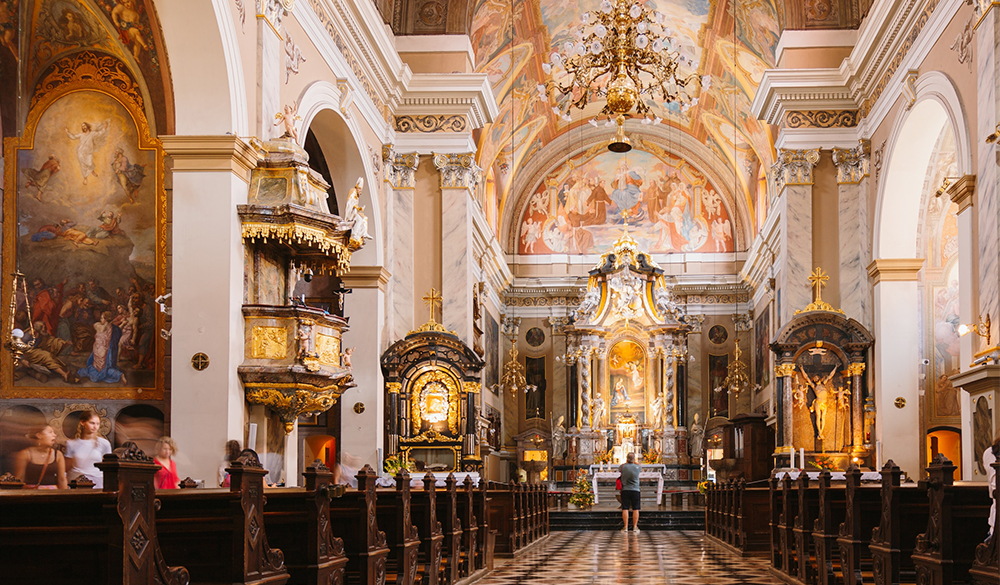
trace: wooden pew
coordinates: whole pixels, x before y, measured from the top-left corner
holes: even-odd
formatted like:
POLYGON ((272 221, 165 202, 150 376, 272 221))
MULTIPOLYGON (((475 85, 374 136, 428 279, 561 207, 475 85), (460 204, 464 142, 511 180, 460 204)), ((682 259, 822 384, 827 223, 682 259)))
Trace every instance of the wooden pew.
POLYGON ((904 583, 915 583, 915 570, 912 555, 918 533, 927 525, 929 509, 925 487, 919 487, 915 485, 900 485, 902 471, 890 459, 882 469, 881 502, 881 513, 878 526, 873 530, 870 548, 872 553, 874 581, 878 585, 904 583))
POLYGON ((488 488, 489 526, 497 532, 494 554, 499 557, 512 557, 518 548, 516 538, 516 511, 514 505, 514 483, 504 484, 490 481, 488 488))
POLYGON ((156 505, 154 476, 159 467, 132 442, 127 442, 95 465, 104 473, 104 490, 34 490, 12 489, 18 482, 7 482, 0 496, 0 563, 4 583, 51 585, 73 584, 143 585, 153 583, 168 585, 188 585, 189 573, 183 566, 170 567, 160 547, 154 518, 156 505))
POLYGON ((881 487, 862 485, 861 481, 862 473, 859 467, 851 464, 846 471, 845 498, 845 518, 839 529, 837 543, 841 565, 840 581, 846 585, 859 585, 865 582, 872 583, 872 560, 870 546, 870 538, 872 531, 878 524, 881 506, 881 487))
POLYGON ((335 536, 343 540, 348 560, 345 569, 346 583, 354 585, 380 585, 385 583, 387 557, 389 552, 385 532, 379 530, 376 512, 377 505, 376 484, 377 475, 369 465, 365 465, 357 474, 358 490, 348 489, 339 497, 330 500, 330 525, 335 536))
MULTIPOLYGON (((994 531, 990 538, 976 547, 975 554, 975 559, 970 570, 970 577, 974 585, 997 585, 1000 581, 1000 537, 998 533, 1000 529, 1000 506, 998 506, 994 518, 994 531)), ((994 454, 998 459, 992 465, 995 474, 1000 478, 1000 450, 994 447, 994 454)), ((994 501, 1000 500, 1000 487, 992 494, 994 501)))
POLYGON ((437 585, 445 581, 444 566, 442 559, 443 534, 442 525, 437 514, 437 496, 436 479, 433 473, 427 472, 423 479, 423 489, 411 491, 411 512, 413 524, 417 527, 417 531, 420 536, 420 542, 418 556, 418 572, 424 585, 437 585))
POLYGON ((347 560, 342 539, 334 537, 330 521, 330 498, 334 489, 332 472, 317 459, 303 474, 305 481, 305 488, 282 488, 266 490, 267 502, 265 507, 264 522, 269 542, 283 551, 289 575, 288 585, 314 585, 344 582, 347 560))
POLYGON ((987 521, 992 501, 987 486, 980 484, 954 484, 955 465, 939 452, 928 467, 927 494, 929 506, 929 518, 925 532, 917 536, 915 548, 912 558, 916 571, 916 582, 934 585, 950 585, 954 583, 968 583, 970 579, 970 570, 975 559, 975 550, 989 530, 987 521))
POLYGON ((766 557, 769 553, 769 491, 767 487, 748 487, 743 483, 740 493, 739 515, 737 519, 740 545, 739 550, 742 556, 759 556, 766 557))
POLYGON ((826 470, 822 470, 817 481, 818 495, 818 505, 816 517, 813 526, 813 537, 815 561, 816 582, 822 585, 836 585, 837 575, 841 570, 839 552, 836 542, 839 535, 839 527, 844 521, 846 513, 846 490, 844 484, 833 485, 831 473, 826 470))
POLYGON ((475 571, 476 556, 477 552, 478 522, 474 513, 474 484, 471 477, 467 476, 458 495, 458 514, 462 532, 462 539, 460 559, 460 576, 465 577, 472 575, 475 571))
POLYGON ((263 480, 266 473, 254 451, 247 449, 226 469, 231 478, 230 489, 180 490, 161 490, 156 494, 161 504, 156 517, 156 528, 160 537, 160 545, 167 557, 184 563, 190 573, 192 583, 225 583, 253 585, 282 585, 289 580, 282 551, 270 547, 263 516, 264 501, 263 480))
POLYGON ((738 493, 739 485, 737 480, 730 480, 727 482, 726 495, 725 520, 725 531, 726 543, 734 548, 739 548, 738 537, 738 530, 739 500, 738 493))
MULTIPOLYGON (((493 546, 491 542, 495 539, 489 524, 489 511, 488 484, 485 478, 481 478, 479 486, 474 494, 474 508, 476 517, 479 522, 478 529, 479 536, 477 540, 479 551, 477 558, 476 569, 493 570, 493 546)), ((547 507, 546 509, 546 533, 547 529, 547 507)))
POLYGON ((785 496, 781 488, 781 479, 772 476, 769 480, 769 499, 770 517, 769 521, 770 539, 771 565, 775 570, 780 570, 785 562, 781 546, 781 518, 784 507, 783 497, 785 496))
POLYGON ((785 474, 780 481, 782 497, 782 507, 778 522, 779 545, 781 549, 781 562, 780 570, 787 575, 798 575, 797 558, 794 553, 795 533, 794 535, 795 520, 798 510, 798 492, 792 490, 792 481, 789 475, 785 474))
POLYGON ((809 475, 803 471, 795 481, 795 486, 797 509, 792 532, 794 536, 794 556, 797 573, 793 574, 802 582, 809 584, 814 583, 816 579, 816 562, 815 545, 813 537, 814 523, 818 515, 819 500, 818 488, 810 487, 809 475))
POLYGON ((444 582, 450 585, 456 583, 460 577, 460 560, 462 540, 462 529, 458 514, 457 480, 452 472, 445 479, 445 489, 437 491, 437 501, 436 505, 437 515, 443 529, 442 560, 444 567, 444 582))
POLYGON ((385 532, 389 553, 386 565, 386 583, 398 585, 415 585, 419 583, 418 574, 418 556, 420 541, 417 529, 412 523, 411 512, 411 498, 410 475, 406 470, 401 470, 395 477, 396 486, 394 490, 378 490, 377 495, 376 515, 379 528, 385 532))

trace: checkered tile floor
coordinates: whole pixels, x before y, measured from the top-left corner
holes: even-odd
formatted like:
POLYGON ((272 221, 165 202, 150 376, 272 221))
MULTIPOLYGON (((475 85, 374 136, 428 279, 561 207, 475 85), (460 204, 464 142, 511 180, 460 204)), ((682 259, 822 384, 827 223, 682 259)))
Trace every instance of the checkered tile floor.
POLYGON ((552 584, 557 585, 680 584, 714 585, 745 584, 770 585, 783 583, 769 575, 765 559, 741 558, 710 544, 701 531, 643 531, 639 534, 601 531, 577 532, 552 532, 547 541, 513 560, 497 559, 494 571, 476 585, 552 584))

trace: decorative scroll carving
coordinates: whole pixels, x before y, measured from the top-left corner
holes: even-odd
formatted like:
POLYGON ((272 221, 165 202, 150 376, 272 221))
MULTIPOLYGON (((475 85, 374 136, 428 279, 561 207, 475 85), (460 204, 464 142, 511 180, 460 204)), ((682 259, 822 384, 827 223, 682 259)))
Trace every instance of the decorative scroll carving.
POLYGON ((144 103, 140 87, 133 78, 126 64, 112 56, 91 51, 82 51, 55 61, 42 76, 40 81, 36 84, 32 95, 30 108, 34 108, 39 103, 51 92, 68 83, 79 82, 97 83, 110 85, 121 91, 132 103, 133 111, 144 111, 144 103))
POLYGON ((418 116, 402 115, 394 117, 394 127, 396 131, 406 133, 420 132, 424 133, 443 132, 465 132, 469 128, 464 115, 430 115, 418 116))
POLYGON ((388 183, 395 189, 413 188, 415 185, 415 171, 418 165, 419 157, 418 153, 398 153, 393 149, 391 145, 384 145, 382 151, 382 159, 384 163, 384 181, 388 183))
POLYGON ((857 126, 861 118, 860 113, 856 110, 807 110, 803 111, 790 111, 786 113, 784 126, 793 129, 806 128, 852 128, 857 126))
POLYGON ((837 168, 838 176, 838 184, 856 184, 869 175, 870 167, 871 146, 869 141, 863 140, 854 149, 833 149, 833 161, 837 168))
POLYGON ((475 189, 481 180, 482 170, 474 161, 474 154, 470 153, 442 154, 434 153, 433 161, 440 174, 440 188, 463 188, 475 189))
POLYGON ((820 150, 818 149, 802 150, 779 149, 778 159, 772 166, 777 193, 780 193, 787 185, 813 185, 813 167, 819 162, 820 150))
POLYGON ((153 458, 147 455, 139 448, 135 442, 131 441, 127 441, 120 447, 114 450, 113 454, 117 461, 126 461, 146 463, 153 463, 153 458))

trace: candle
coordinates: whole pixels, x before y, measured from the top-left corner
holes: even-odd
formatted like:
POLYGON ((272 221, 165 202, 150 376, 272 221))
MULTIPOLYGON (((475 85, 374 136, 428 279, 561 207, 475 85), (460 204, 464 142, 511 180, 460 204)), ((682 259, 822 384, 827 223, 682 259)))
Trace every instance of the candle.
POLYGON ((800 448, 800 469, 804 471, 805 469, 804 448, 800 448))
POLYGON ((875 470, 877 471, 881 469, 882 461, 882 446, 880 441, 876 441, 876 451, 875 470))

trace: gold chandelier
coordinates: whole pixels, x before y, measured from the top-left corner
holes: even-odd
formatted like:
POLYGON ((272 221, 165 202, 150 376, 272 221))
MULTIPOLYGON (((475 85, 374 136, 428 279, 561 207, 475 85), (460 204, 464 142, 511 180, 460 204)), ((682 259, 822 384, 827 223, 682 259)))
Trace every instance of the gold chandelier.
MULTIPOLYGON (((600 112, 618 125, 616 136, 608 146, 614 152, 626 152, 632 148, 622 128, 627 114, 633 110, 645 118, 650 108, 643 99, 657 99, 663 103, 678 102, 683 112, 697 103, 700 92, 710 86, 710 76, 699 77, 695 71, 685 75, 679 70, 682 63, 696 70, 696 65, 680 55, 664 23, 665 17, 661 12, 652 12, 633 0, 602 0, 597 11, 584 13, 582 17, 583 26, 575 32, 576 41, 567 40, 560 49, 551 53, 549 62, 542 65, 544 73, 554 75, 537 89, 544 100, 555 94, 561 103, 552 109, 565 120, 570 121, 569 111, 572 107, 583 110, 597 97, 606 97, 606 104, 600 112)), ((646 121, 659 124, 660 118, 656 117, 646 121)))
POLYGON ((747 371, 747 367, 741 358, 742 352, 739 346, 739 340, 737 335, 736 346, 734 352, 734 361, 729 364, 727 368, 727 376, 723 382, 724 386, 734 398, 739 398, 740 394, 749 387, 750 380, 747 371))
POLYGON ((525 393, 536 390, 537 386, 527 384, 525 376, 525 370, 518 360, 518 352, 512 339, 512 344, 509 354, 509 360, 504 366, 503 373, 499 382, 493 386, 493 390, 505 390, 510 392, 512 396, 516 396, 519 390, 525 393))

